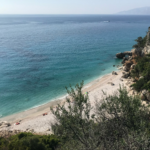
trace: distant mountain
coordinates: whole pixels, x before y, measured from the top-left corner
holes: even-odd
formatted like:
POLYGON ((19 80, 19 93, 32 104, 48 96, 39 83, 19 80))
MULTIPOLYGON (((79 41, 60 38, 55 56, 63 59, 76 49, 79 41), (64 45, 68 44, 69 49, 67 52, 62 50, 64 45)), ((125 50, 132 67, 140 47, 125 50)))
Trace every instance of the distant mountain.
POLYGON ((131 10, 125 11, 123 11, 116 14, 127 15, 150 15, 150 7, 144 7, 140 8, 136 8, 131 10))

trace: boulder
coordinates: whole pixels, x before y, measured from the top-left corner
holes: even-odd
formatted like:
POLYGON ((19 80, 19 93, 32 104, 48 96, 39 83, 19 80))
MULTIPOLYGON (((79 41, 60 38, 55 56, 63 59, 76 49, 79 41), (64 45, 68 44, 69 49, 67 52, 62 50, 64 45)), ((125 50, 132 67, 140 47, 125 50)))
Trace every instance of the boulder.
POLYGON ((142 92, 141 93, 145 95, 146 93, 147 95, 147 91, 146 90, 142 90, 142 92))
POLYGON ((8 126, 12 126, 11 125, 10 123, 4 123, 4 125, 8 126))
POLYGON ((113 86, 116 84, 112 83, 110 84, 113 86))
POLYGON ((146 100, 147 99, 145 95, 143 94, 141 94, 141 100, 146 100))
POLYGON ((116 56, 117 58, 121 59, 126 56, 125 55, 124 53, 117 53, 116 56))
POLYGON ((113 71, 112 74, 113 75, 118 75, 117 72, 113 71))
POLYGON ((47 129, 47 131, 50 131, 50 129, 47 129))
POLYGON ((109 85, 110 83, 113 87, 114 83, 112 82, 108 82, 109 85))
POLYGON ((128 78, 130 74, 131 73, 126 72, 128 73, 123 74, 122 78, 128 78))
POLYGON ((122 52, 116 54, 116 57, 122 59, 123 59, 123 57, 127 56, 125 55, 132 56, 132 52, 130 51, 126 51, 122 53, 122 52))

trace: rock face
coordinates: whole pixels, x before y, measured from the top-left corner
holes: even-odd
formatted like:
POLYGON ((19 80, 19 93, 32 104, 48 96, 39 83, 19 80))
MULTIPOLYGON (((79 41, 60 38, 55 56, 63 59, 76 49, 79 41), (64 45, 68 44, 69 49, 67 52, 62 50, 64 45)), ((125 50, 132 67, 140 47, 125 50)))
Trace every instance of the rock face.
POLYGON ((131 50, 131 51, 133 55, 133 56, 137 57, 135 56, 141 56, 142 54, 142 48, 135 48, 131 50))
POLYGON ((127 59, 128 61, 128 58, 124 57, 123 56, 122 64, 124 64, 127 59))
POLYGON ((131 51, 127 51, 125 52, 121 53, 123 52, 119 53, 117 53, 116 56, 117 58, 122 59, 123 59, 123 57, 127 56, 125 55, 132 56, 132 52, 131 51))
POLYGON ((142 51, 144 54, 149 54, 150 52, 150 45, 147 45, 147 47, 146 45, 142 51))
POLYGON ((125 66, 127 71, 129 71, 131 66, 133 63, 133 62, 129 60, 125 62, 125 66))

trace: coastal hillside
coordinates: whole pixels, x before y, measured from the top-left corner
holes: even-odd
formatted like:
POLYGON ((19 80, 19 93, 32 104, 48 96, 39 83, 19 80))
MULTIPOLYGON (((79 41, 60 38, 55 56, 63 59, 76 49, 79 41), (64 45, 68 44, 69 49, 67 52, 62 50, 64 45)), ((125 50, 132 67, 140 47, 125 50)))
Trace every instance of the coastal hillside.
POLYGON ((123 65, 122 70, 123 68, 123 76, 124 78, 128 78, 128 84, 130 93, 132 93, 136 92, 140 95, 142 100, 150 101, 150 28, 149 26, 148 31, 145 37, 139 37, 134 41, 138 42, 134 45, 133 46, 134 49, 131 50, 131 52, 125 52, 116 54, 116 57, 121 58, 123 59, 122 63, 123 65), (127 56, 129 57, 126 57, 127 56))
POLYGON ((122 11, 116 14, 125 15, 150 15, 150 7, 143 7, 141 8, 137 8, 125 11, 122 11))

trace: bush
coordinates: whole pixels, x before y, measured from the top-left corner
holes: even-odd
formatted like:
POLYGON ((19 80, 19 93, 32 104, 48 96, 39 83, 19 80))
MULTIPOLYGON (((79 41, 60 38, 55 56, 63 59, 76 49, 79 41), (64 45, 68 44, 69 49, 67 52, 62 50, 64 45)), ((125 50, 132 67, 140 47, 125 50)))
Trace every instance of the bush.
POLYGON ((56 136, 52 135, 34 135, 31 133, 19 133, 19 134, 11 136, 9 139, 0 138, 0 149, 3 150, 54 150, 58 147, 60 142, 56 136))
POLYGON ((52 128, 53 128, 54 133, 62 139, 62 141, 63 145, 62 145, 61 149, 84 149, 88 150, 89 149, 93 150, 97 148, 99 145, 101 140, 100 137, 101 137, 100 130, 100 126, 97 126, 94 122, 94 116, 91 112, 92 108, 90 102, 89 104, 88 94, 83 95, 85 94, 82 93, 83 81, 79 86, 77 83, 75 91, 71 86, 71 90, 66 89, 68 93, 71 98, 67 98, 67 103, 68 107, 66 109, 65 105, 61 106, 59 104, 56 110, 56 111, 51 108, 51 110, 56 117, 57 119, 57 124, 54 124, 52 128))
POLYGON ((133 48, 144 48, 145 45, 147 40, 147 36, 143 37, 145 38, 139 37, 135 40, 137 43, 138 44, 133 45, 133 48))
POLYGON ((79 84, 81 85, 77 85, 75 91, 72 87, 68 92, 70 97, 67 101, 67 107, 58 105, 56 111, 51 109, 57 120, 57 123, 53 125, 53 129, 55 134, 59 136, 63 144, 62 144, 60 149, 68 150, 72 149, 77 150, 122 150, 130 149, 128 150, 136 149, 138 150, 149 149, 150 126, 149 121, 149 106, 146 107, 142 105, 141 101, 139 97, 134 97, 128 96, 126 89, 120 88, 114 95, 110 96, 104 95, 104 101, 96 103, 96 110, 93 109, 90 104, 88 99, 88 95, 82 94, 82 89, 83 83, 79 84), (75 101, 71 104, 71 100, 75 101))
POLYGON ((150 80, 150 58, 149 56, 145 56, 139 59, 137 59, 137 64, 133 70, 131 71, 131 75, 132 77, 137 79, 140 78, 141 75, 143 78, 138 80, 137 81, 134 85, 133 83, 133 88, 134 86, 135 90, 140 91, 144 89, 149 90, 150 90, 150 82, 149 84, 150 80))
POLYGON ((8 150, 8 143, 9 143, 7 139, 0 137, 0 150, 8 150))

